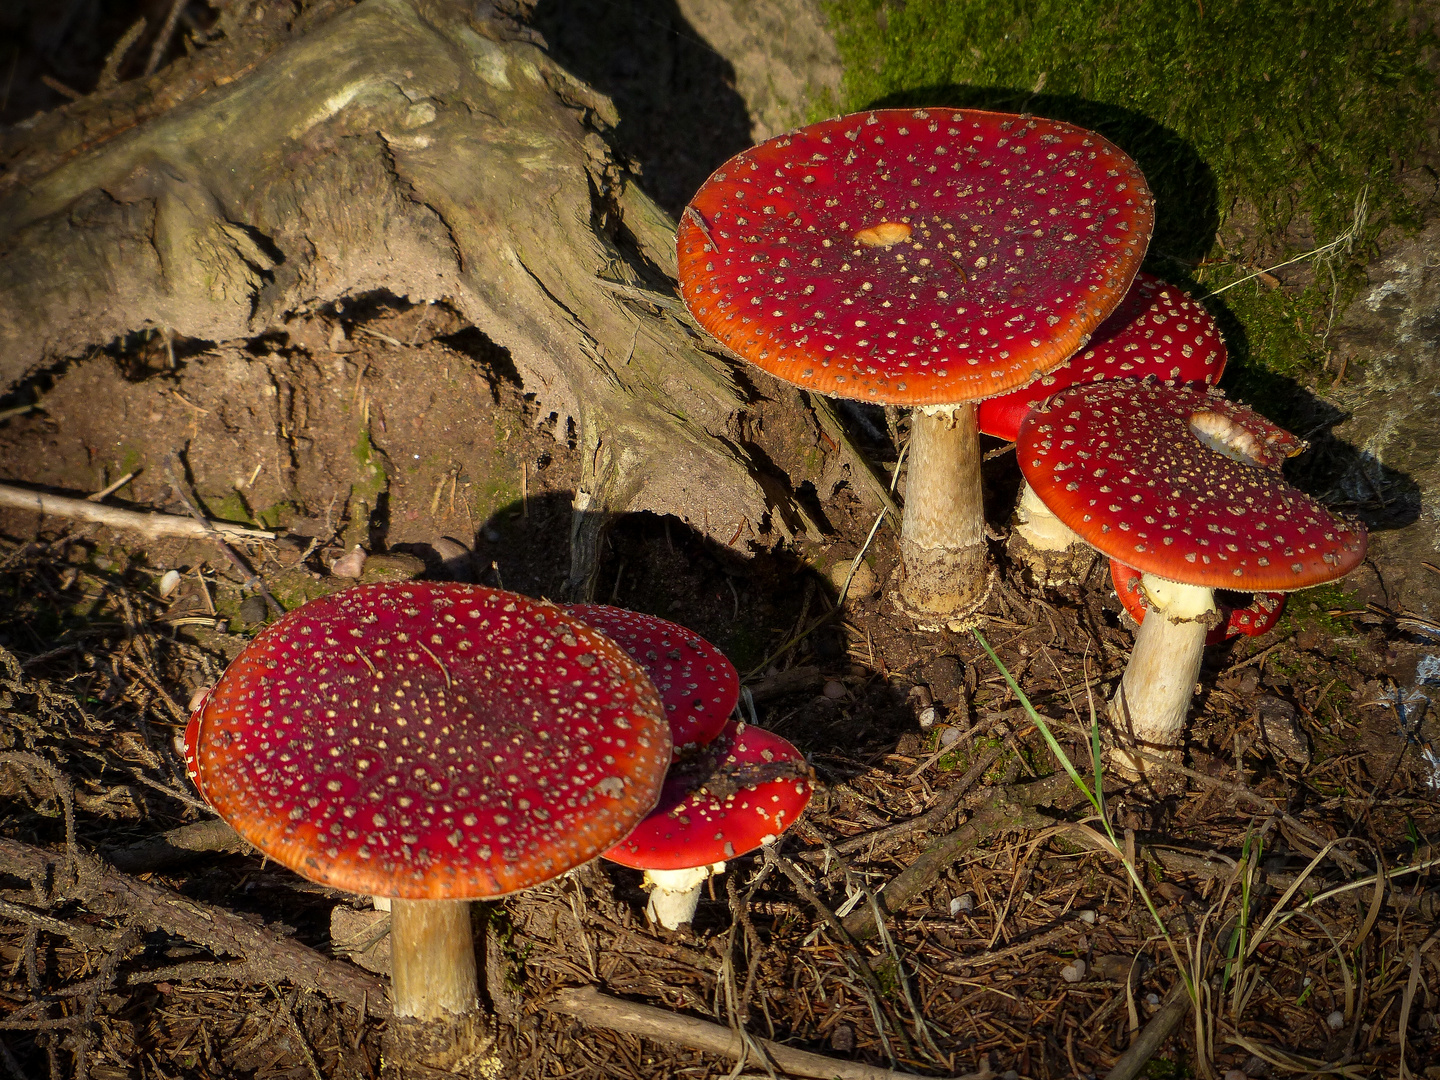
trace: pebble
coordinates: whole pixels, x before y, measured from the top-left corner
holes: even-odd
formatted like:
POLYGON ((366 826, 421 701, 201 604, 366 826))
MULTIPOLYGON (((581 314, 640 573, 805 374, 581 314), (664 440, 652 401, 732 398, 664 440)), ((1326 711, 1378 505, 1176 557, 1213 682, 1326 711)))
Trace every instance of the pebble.
POLYGON ((252 594, 244 599, 240 605, 239 610, 240 619, 247 624, 257 624, 264 623, 268 616, 268 607, 263 597, 258 594, 252 594))
POLYGON ((831 700, 838 700, 842 698, 846 695, 846 689, 843 683, 837 680, 830 680, 825 683, 822 692, 823 696, 831 700))
POLYGON ((922 709, 918 714, 917 719, 919 724, 922 729, 927 729, 933 726, 938 719, 938 711, 932 704, 922 709))
POLYGON ((1223 1080, 1251 1080, 1244 1071, 1239 1069, 1228 1069, 1224 1075, 1223 1080))
POLYGON ((958 742, 961 737, 961 731, 955 727, 951 726, 943 729, 940 733, 939 738, 939 742, 942 747, 949 747, 958 742))
POLYGON ((1086 964, 1084 960, 1078 958, 1070 964, 1061 969, 1061 978, 1068 983, 1079 983, 1086 975, 1086 964))
POLYGON ((1096 913, 1092 910, 1081 910, 1077 913, 1080 920, 1087 925, 1094 925, 1096 921, 1096 913))
POLYGON ((879 582, 873 570, 863 559, 858 562, 852 559, 838 562, 830 568, 829 577, 837 593, 845 586, 848 577, 850 581, 847 598, 864 599, 874 595, 879 582), (850 574, 854 566, 853 578, 850 574))
POLYGON ((337 559, 331 567, 331 574, 337 577, 359 579, 363 574, 367 556, 362 547, 357 544, 350 552, 337 559))
POLYGON ((1146 1003, 1148 1006, 1155 1007, 1159 1006, 1160 1002, 1160 998, 1158 994, 1153 992, 1146 995, 1146 1003))
POLYGON ((1327 1024, 1332 1030, 1339 1031, 1345 1026, 1345 1017, 1342 1011, 1337 1010, 1331 1012, 1327 1017, 1327 1024))
POLYGON ((181 577, 178 571, 172 569, 165 572, 160 579, 158 587, 159 595, 163 598, 168 598, 179 588, 181 577))
POLYGON ((974 907, 974 898, 969 892, 955 897, 951 900, 949 908, 951 916, 954 916, 960 913, 967 913, 972 911, 974 907))

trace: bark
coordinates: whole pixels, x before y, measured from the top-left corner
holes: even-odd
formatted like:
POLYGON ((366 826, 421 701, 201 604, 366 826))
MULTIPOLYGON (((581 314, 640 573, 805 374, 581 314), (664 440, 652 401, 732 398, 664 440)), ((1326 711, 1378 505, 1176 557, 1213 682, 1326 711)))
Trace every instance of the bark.
POLYGON ((226 41, 150 79, 105 91, 7 136, 0 192, 0 387, 126 332, 152 326, 204 341, 254 337, 301 309, 379 290, 418 302, 444 299, 510 354, 516 370, 562 438, 577 438, 585 465, 575 505, 573 587, 583 593, 603 523, 613 513, 642 510, 672 514, 723 541, 747 521, 760 531, 768 504, 737 433, 747 393, 731 362, 706 351, 673 297, 673 223, 615 163, 601 134, 618 120, 610 102, 554 64, 508 0, 466 5, 458 0, 309 0, 289 22, 241 0, 225 10, 226 41))

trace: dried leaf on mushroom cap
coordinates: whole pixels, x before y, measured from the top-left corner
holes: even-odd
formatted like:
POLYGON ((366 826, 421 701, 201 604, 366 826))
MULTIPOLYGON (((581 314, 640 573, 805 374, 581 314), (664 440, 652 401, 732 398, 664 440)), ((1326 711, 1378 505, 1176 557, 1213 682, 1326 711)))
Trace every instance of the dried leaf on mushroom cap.
POLYGON ((1099 552, 1137 569, 1174 582, 1243 591, 1291 591, 1344 576, 1363 559, 1367 538, 1362 525, 1333 516, 1311 497, 1285 483, 1278 466, 1305 445, 1245 406, 1228 401, 1216 390, 1164 386, 1149 382, 1106 382, 1067 390, 1036 406, 1021 424, 1016 457, 1029 485, 1057 517, 1099 552))
POLYGON ((580 604, 567 606, 566 612, 606 634, 626 651, 650 676, 660 695, 670 727, 675 757, 692 744, 707 744, 721 731, 739 699, 739 677, 733 665, 713 644, 686 628, 664 619, 608 605, 580 604))
POLYGON ((312 601, 265 630, 230 665, 203 710, 197 758, 202 789, 217 811, 265 855, 315 881, 356 892, 410 899, 460 899, 498 896, 531 886, 587 861, 622 838, 654 806, 670 756, 670 737, 657 694, 645 673, 611 640, 550 605, 489 588, 445 583, 408 582, 355 588, 312 601))
POLYGON ((1118 308, 1102 323, 1085 347, 1056 368, 1021 389, 983 401, 978 405, 978 425, 983 433, 1012 442, 1017 436, 1020 424, 1034 404, 1070 386, 1115 379, 1139 379, 1151 376, 1166 384, 1217 385, 1227 359, 1227 350, 1215 321, 1203 307, 1176 288, 1142 271, 1137 276, 1118 308))
POLYGON ((761 728, 731 721, 714 740, 671 768, 656 808, 631 834, 604 855, 607 859, 640 870, 681 870, 733 859, 775 839, 796 821, 812 797, 810 770, 802 755, 786 740, 761 728))
POLYGON ((900 404, 950 404, 980 400, 1023 385, 1074 353, 1121 299, 1143 258, 1153 224, 1153 199, 1136 164, 1098 134, 1057 121, 1002 113, 937 108, 877 110, 828 120, 765 141, 733 157, 703 185, 678 225, 680 288, 691 311, 706 330, 745 359, 803 388, 859 399, 900 404))

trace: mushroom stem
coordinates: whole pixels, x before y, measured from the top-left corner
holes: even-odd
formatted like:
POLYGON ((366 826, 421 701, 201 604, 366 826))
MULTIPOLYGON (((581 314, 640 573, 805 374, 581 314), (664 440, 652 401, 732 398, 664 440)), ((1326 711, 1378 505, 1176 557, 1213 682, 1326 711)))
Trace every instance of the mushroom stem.
POLYGON ((470 917, 470 902, 465 900, 391 900, 392 997, 395 1015, 427 1020, 450 1019, 475 1011, 479 1007, 477 969, 470 917))
POLYGON ((907 486, 900 541, 904 572, 900 599, 916 616, 944 619, 966 615, 982 601, 986 582, 986 541, 980 467, 981 461, 976 406, 972 403, 952 406, 916 408, 912 413, 907 486))
POLYGON ((646 907, 647 918, 668 929, 678 929, 682 924, 691 922, 697 909, 701 886, 713 875, 725 871, 725 861, 714 864, 679 870, 647 870, 645 876, 645 883, 652 888, 646 907))
POLYGON ((1030 485, 1022 480, 1020 496, 1013 514, 1011 535, 1007 548, 1012 559, 1026 568, 1033 583, 1038 586, 1057 586, 1083 580, 1094 560, 1093 549, 1050 510, 1030 485))
POLYGON ((1110 756, 1111 763, 1123 774, 1134 779, 1146 772, 1145 762, 1125 749, 1126 742, 1151 753, 1165 753, 1181 745, 1187 711, 1200 669, 1206 634, 1218 614, 1212 588, 1178 584, 1146 574, 1141 581, 1151 608, 1138 631, 1132 654, 1117 692, 1110 702, 1111 719, 1123 743, 1110 756))

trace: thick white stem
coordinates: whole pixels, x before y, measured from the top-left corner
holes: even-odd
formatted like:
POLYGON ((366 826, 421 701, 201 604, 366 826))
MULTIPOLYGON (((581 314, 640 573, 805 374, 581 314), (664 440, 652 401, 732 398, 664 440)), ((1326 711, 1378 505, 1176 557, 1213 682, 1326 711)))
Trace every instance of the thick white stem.
POLYGON ((1014 531, 1024 539, 1034 549, 1045 552, 1064 551, 1075 545, 1084 544, 1083 540, 1051 511, 1028 484, 1022 481, 1021 494, 1013 518, 1014 531))
POLYGON ((726 864, 722 861, 715 864, 680 870, 651 870, 645 872, 645 885, 651 889, 646 909, 647 918, 668 929, 677 929, 683 924, 691 922, 697 909, 701 887, 713 874, 723 872, 726 864))
POLYGON ((1110 702, 1111 717, 1120 743, 1110 761, 1124 774, 1134 777, 1146 772, 1144 761, 1126 749, 1127 745, 1155 754, 1163 754, 1181 746, 1188 707, 1200 669, 1206 633, 1216 611, 1212 589, 1166 582, 1146 574, 1141 581, 1152 606, 1138 632, 1132 655, 1117 692, 1110 702))
POLYGON ((475 1011, 479 1004, 476 959, 470 917, 470 902, 462 900, 391 900, 392 997, 395 1015, 425 1020, 450 1019, 475 1011))
POLYGON ((977 413, 974 403, 941 408, 917 409, 912 413, 906 493, 901 532, 901 552, 904 569, 901 600, 915 615, 940 619, 968 614, 982 601, 986 584, 986 544, 977 413))

